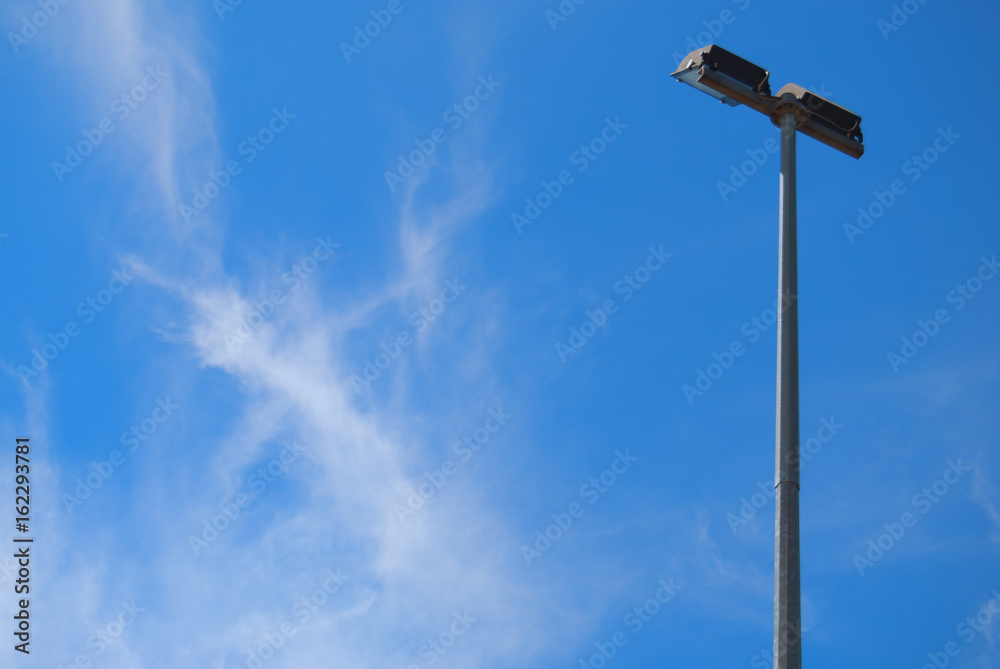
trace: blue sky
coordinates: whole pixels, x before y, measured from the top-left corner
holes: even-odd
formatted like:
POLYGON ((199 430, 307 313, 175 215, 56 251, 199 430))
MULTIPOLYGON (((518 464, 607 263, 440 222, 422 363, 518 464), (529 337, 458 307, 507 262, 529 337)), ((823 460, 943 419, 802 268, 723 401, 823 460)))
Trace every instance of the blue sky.
MULTIPOLYGON (((1000 668, 1000 461, 996 452, 1000 235, 995 224, 997 6, 982 2, 561 2, 158 3, 129 0, 9 2, 1 10, 5 209, 0 246, 6 324, 0 333, 0 424, 11 454, 15 435, 32 437, 32 654, 25 658, 5 641, 3 666, 487 668, 769 667, 772 623, 773 478, 777 248, 777 130, 757 113, 725 107, 668 78, 679 56, 712 41, 770 69, 773 88, 795 81, 862 115, 867 154, 858 162, 802 136, 798 141, 801 372, 802 520, 804 659, 809 666, 1000 668)), ((0 557, 3 617, 14 615, 13 560, 0 557)), ((14 498, 13 467, 5 465, 0 495, 14 498)))

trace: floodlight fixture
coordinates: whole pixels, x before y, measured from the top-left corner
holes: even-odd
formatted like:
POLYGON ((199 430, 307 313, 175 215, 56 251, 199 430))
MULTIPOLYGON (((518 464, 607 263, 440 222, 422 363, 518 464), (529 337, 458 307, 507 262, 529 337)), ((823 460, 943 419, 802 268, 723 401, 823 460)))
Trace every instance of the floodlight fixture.
POLYGON ((787 93, 793 96, 805 109, 808 115, 803 125, 798 128, 800 132, 847 154, 859 159, 864 151, 860 116, 795 84, 787 84, 779 90, 777 98, 782 100, 787 93))
POLYGON ((716 45, 712 45, 693 51, 684 58, 677 70, 671 76, 698 89, 731 106, 743 104, 759 110, 766 99, 770 98, 769 72, 762 68, 716 45))

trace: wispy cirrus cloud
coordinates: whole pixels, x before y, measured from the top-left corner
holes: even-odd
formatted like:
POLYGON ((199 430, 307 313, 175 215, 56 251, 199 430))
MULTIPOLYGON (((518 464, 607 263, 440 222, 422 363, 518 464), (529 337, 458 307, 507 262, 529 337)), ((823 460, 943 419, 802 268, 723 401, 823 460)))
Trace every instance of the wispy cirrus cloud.
MULTIPOLYGON (((147 105, 148 113, 129 127, 129 143, 120 147, 122 165, 136 173, 135 207, 174 234, 172 248, 121 249, 142 280, 179 309, 180 319, 160 328, 169 344, 188 348, 198 366, 223 372, 242 393, 233 426, 222 439, 175 446, 177 458, 197 454, 202 473, 138 470, 133 500, 160 551, 155 562, 156 586, 149 591, 146 578, 123 571, 116 591, 131 588, 145 592, 147 613, 118 642, 118 661, 145 666, 241 666, 296 613, 295 603, 321 587, 327 569, 349 575, 346 585, 298 626, 269 666, 421 666, 436 652, 443 666, 482 666, 528 661, 574 633, 569 624, 545 624, 558 602, 543 603, 527 584, 518 562, 505 559, 504 547, 516 543, 499 510, 470 486, 455 486, 435 509, 402 526, 391 508, 419 476, 424 434, 403 431, 409 398, 404 391, 383 408, 360 407, 346 380, 356 361, 344 340, 376 326, 383 311, 414 309, 448 275, 449 239, 488 207, 493 193, 488 173, 437 203, 417 205, 412 193, 402 200, 397 219, 399 247, 385 252, 402 257, 399 272, 359 297, 325 294, 315 282, 296 292, 268 322, 234 350, 226 338, 258 298, 255 289, 283 271, 281 265, 259 267, 258 277, 238 277, 222 270, 226 222, 202 215, 190 228, 175 214, 185 192, 219 161, 212 82, 198 55, 197 24, 180 10, 132 0, 106 0, 77 7, 74 30, 60 30, 56 58, 70 62, 84 97, 98 107, 118 91, 127 89, 151 62, 171 72, 163 91, 147 105), (304 445, 303 454, 257 503, 201 555, 193 555, 187 540, 232 497, 246 487, 250 471, 271 458, 271 442, 286 437, 304 445), (467 636, 443 654, 425 642, 449 634, 456 615, 467 621, 467 636), (163 497, 163 489, 198 491, 190 496, 163 497)), ((84 605, 63 612, 63 628, 96 629, 112 595, 96 585, 117 567, 111 550, 92 545, 85 550, 87 565, 70 556, 66 580, 84 605)), ((200 406, 194 390, 182 402, 189 412, 213 410, 200 406)), ((489 311, 489 296, 470 299, 464 308, 489 311)), ((52 649, 55 658, 71 657, 74 641, 52 649)), ((473 328, 472 347, 488 346, 489 337, 473 328)), ((447 328, 426 336, 449 337, 447 328)))

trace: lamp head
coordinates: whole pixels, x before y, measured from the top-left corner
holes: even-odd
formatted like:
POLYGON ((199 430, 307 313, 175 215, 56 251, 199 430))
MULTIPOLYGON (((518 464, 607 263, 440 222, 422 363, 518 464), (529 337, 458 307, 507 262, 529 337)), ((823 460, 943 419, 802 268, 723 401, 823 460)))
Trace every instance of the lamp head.
POLYGON ((795 84, 788 84, 780 89, 777 98, 790 93, 803 106, 808 114, 808 119, 799 129, 802 133, 812 137, 855 158, 860 158, 864 151, 860 116, 795 84))
POLYGON ((710 45, 691 52, 681 62, 677 70, 671 76, 698 89, 731 106, 747 103, 747 97, 770 97, 769 75, 768 71, 716 45, 710 45))

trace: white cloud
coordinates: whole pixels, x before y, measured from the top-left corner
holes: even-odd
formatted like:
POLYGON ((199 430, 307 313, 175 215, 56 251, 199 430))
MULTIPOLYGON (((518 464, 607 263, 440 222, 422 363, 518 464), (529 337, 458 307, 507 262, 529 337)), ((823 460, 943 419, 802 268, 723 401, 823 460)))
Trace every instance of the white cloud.
MULTIPOLYGON (((144 279, 182 303, 190 319, 171 328, 169 340, 189 346, 202 366, 222 370, 244 391, 243 420, 223 442, 201 442, 205 488, 199 498, 163 497, 162 488, 184 489, 178 474, 163 470, 138 486, 133 503, 161 557, 152 567, 154 582, 121 568, 118 589, 136 589, 149 612, 107 655, 126 667, 142 656, 142 666, 229 666, 247 659, 243 650, 294 617, 294 602, 317 589, 327 569, 343 569, 352 579, 304 624, 268 666, 374 666, 424 664, 417 652, 426 639, 447 631, 456 613, 477 619, 465 638, 445 654, 438 665, 472 667, 527 660, 576 632, 566 625, 546 622, 557 603, 540 601, 525 582, 522 564, 504 558, 504 549, 514 544, 501 516, 470 487, 456 486, 443 503, 400 525, 392 507, 409 485, 422 436, 401 434, 406 396, 386 410, 361 410, 346 380, 354 363, 341 344, 349 333, 363 331, 380 309, 419 302, 442 280, 450 233, 480 213, 490 200, 489 178, 426 210, 407 198, 399 217, 401 272, 358 301, 334 304, 312 284, 294 295, 273 319, 233 351, 225 337, 248 311, 253 293, 222 272, 217 241, 223 228, 202 216, 199 242, 179 241, 177 248, 134 254, 131 261, 144 279), (307 447, 304 456, 262 500, 200 557, 193 556, 186 539, 242 486, 247 469, 274 456, 267 446, 280 436, 292 437, 307 447)), ((169 85, 148 103, 149 114, 132 126, 123 164, 142 175, 136 206, 171 222, 187 187, 217 161, 211 84, 196 55, 197 31, 191 21, 164 6, 132 0, 107 0, 79 5, 73 29, 60 29, 60 53, 74 63, 86 95, 100 111, 104 101, 135 84, 147 65, 160 63, 171 72, 169 85)), ((121 559, 97 544, 75 558, 66 579, 87 604, 62 612, 64 625, 92 629, 113 603, 85 562, 113 565, 121 559)), ((51 649, 57 661, 70 659, 80 636, 66 635, 67 641, 51 649)), ((465 309, 489 309, 489 304, 467 304, 465 309)))

